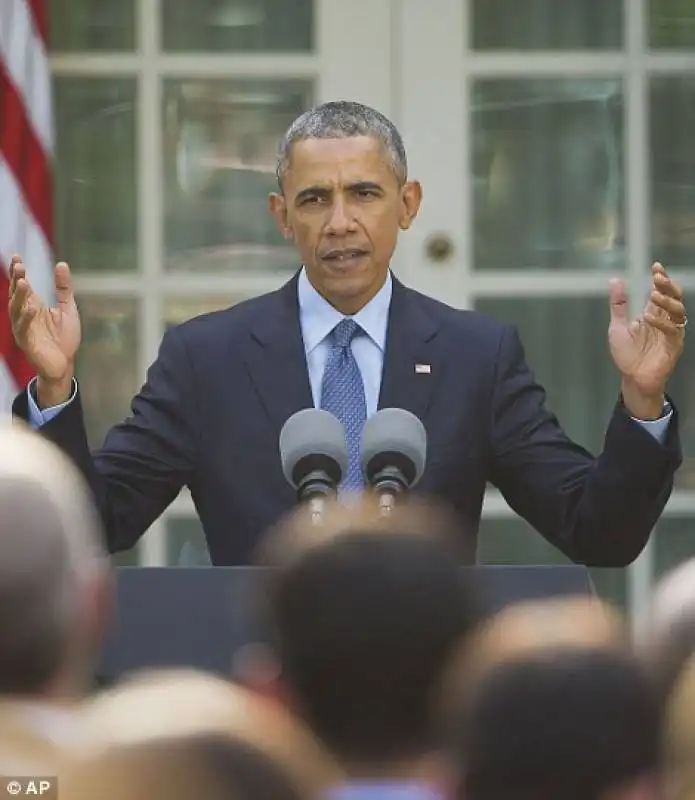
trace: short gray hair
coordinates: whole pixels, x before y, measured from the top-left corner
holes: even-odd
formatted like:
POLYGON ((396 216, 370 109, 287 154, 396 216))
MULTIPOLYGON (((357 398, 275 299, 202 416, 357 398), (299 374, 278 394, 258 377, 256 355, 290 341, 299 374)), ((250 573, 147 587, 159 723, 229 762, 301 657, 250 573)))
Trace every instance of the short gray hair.
POLYGON ((390 157, 395 174, 402 185, 407 179, 407 159, 402 137, 393 123, 381 113, 372 108, 353 101, 332 101, 320 105, 305 112, 296 119, 285 133, 279 145, 277 165, 277 176, 280 189, 289 165, 292 146, 297 142, 314 138, 318 139, 341 138, 364 136, 376 139, 384 145, 390 157))

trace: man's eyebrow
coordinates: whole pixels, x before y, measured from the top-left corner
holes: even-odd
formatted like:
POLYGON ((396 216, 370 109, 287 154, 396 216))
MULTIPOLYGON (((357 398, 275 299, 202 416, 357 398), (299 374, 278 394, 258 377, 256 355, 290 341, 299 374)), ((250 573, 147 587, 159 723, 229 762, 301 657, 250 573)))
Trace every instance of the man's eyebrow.
MULTIPOLYGON (((301 202, 309 197, 317 197, 324 198, 328 197, 332 194, 333 190, 324 186, 314 185, 301 190, 296 196, 295 201, 301 202)), ((348 191, 357 192, 371 191, 377 193, 382 193, 383 189, 380 184, 373 181, 362 180, 353 182, 347 185, 348 191)))
POLYGON ((295 201, 299 202, 310 197, 326 197, 331 194, 331 190, 325 187, 314 185, 301 190, 296 196, 295 201))
POLYGON ((350 184, 348 188, 354 191, 370 191, 379 192, 383 191, 381 186, 377 183, 372 181, 358 181, 350 184))

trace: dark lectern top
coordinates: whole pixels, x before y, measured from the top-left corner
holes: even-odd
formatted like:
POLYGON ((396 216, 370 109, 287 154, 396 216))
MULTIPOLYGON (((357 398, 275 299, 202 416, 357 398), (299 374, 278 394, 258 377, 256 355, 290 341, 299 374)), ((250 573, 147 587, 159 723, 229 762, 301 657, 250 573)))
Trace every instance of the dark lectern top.
MULTIPOLYGON (((260 576, 257 568, 194 567, 190 568, 122 568, 118 570, 116 620, 104 646, 98 672, 99 681, 110 682, 125 672, 144 667, 190 666, 230 675, 234 653, 245 644, 262 641, 262 634, 255 625, 251 611, 254 587, 260 576)), ((519 600, 593 593, 587 569, 569 564, 565 566, 491 566, 462 568, 471 572, 478 584, 484 613, 490 613, 519 600)))

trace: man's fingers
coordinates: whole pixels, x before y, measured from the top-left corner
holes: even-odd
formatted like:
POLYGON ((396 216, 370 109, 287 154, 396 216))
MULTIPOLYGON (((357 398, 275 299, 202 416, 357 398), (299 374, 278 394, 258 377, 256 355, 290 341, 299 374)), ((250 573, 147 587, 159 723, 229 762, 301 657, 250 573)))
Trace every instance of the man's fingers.
POLYGON ((54 273, 54 278, 57 302, 60 306, 71 301, 73 296, 72 291, 70 270, 68 264, 64 262, 61 262, 56 265, 54 273))
POLYGON ((31 322, 37 315, 41 307, 41 303, 38 297, 33 291, 28 281, 24 278, 19 278, 16 282, 14 292, 11 297, 8 305, 10 318, 13 331, 15 335, 18 339, 22 337, 31 322))
POLYGON ((653 291, 650 297, 650 305, 654 306, 662 312, 654 315, 662 318, 665 316, 676 324, 680 324, 684 322, 685 316, 685 309, 684 304, 680 300, 657 291, 653 291))
POLYGON ((618 321, 626 323, 628 319, 628 295, 626 285, 624 281, 617 279, 612 279, 609 284, 610 290, 610 299, 611 321, 618 321))
POLYGON ((27 281, 23 278, 18 278, 15 283, 14 290, 11 295, 9 303, 10 315, 12 319, 18 318, 26 304, 31 293, 31 288, 27 281))
POLYGON ((21 257, 15 254, 11 259, 9 269, 9 275, 10 279, 9 284, 9 292, 10 296, 13 294, 17 281, 20 277, 24 277, 26 273, 21 257))
POLYGON ((667 317, 657 316, 651 313, 645 312, 643 316, 644 321, 651 326, 669 336, 683 337, 684 333, 684 328, 680 326, 667 317))
POLYGON ((682 300, 684 295, 683 288, 677 283, 670 278, 663 272, 657 272, 654 276, 654 288, 663 294, 665 294, 678 300, 682 300))
POLYGON ((36 305, 36 304, 29 301, 21 312, 16 320, 13 320, 13 331, 18 340, 21 340, 25 335, 31 323, 37 315, 39 310, 36 305))
MULTIPOLYGON (((67 263, 59 261, 54 270, 54 284, 58 305, 70 302, 73 298, 70 269, 67 263)), ((10 266, 10 281, 9 294, 11 305, 21 287, 20 297, 27 291, 31 292, 31 288, 26 279, 26 268, 19 256, 13 256, 10 266)), ((12 307, 18 308, 15 302, 12 307)))
POLYGON ((34 320, 40 312, 43 305, 39 297, 33 290, 26 277, 26 268, 19 256, 13 256, 10 263, 10 283, 8 307, 13 334, 20 345, 26 339, 28 330, 34 320))

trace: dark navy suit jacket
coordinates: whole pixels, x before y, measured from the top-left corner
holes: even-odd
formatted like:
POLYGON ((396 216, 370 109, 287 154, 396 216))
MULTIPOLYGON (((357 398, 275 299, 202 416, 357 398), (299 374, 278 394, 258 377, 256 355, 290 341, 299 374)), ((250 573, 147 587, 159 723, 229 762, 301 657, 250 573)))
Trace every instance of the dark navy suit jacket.
MULTIPOLYGON (((477 531, 486 483, 497 485, 513 509, 572 560, 596 566, 620 566, 631 562, 640 553, 671 492, 673 476, 681 460, 677 412, 673 413, 663 445, 638 425, 618 402, 607 430, 604 451, 597 459, 568 439, 544 404, 545 396, 527 366, 515 328, 474 312, 454 309, 407 288, 394 279, 379 407, 403 407, 422 419, 428 434, 427 468, 417 489, 454 507, 469 531, 477 531), (416 373, 415 364, 431 364, 430 374, 416 373)), ((247 565, 262 533, 293 507, 296 499, 281 470, 277 440, 283 424, 294 412, 313 405, 299 321, 296 277, 280 290, 187 322, 168 331, 128 419, 111 430, 100 452, 89 454, 79 396, 40 430, 71 456, 85 474, 98 500, 112 553, 131 548, 186 484, 190 489, 207 537, 213 565, 247 565)), ((27 397, 25 392, 14 402, 13 414, 27 419, 27 397)), ((474 536, 466 560, 475 559, 474 536)))

